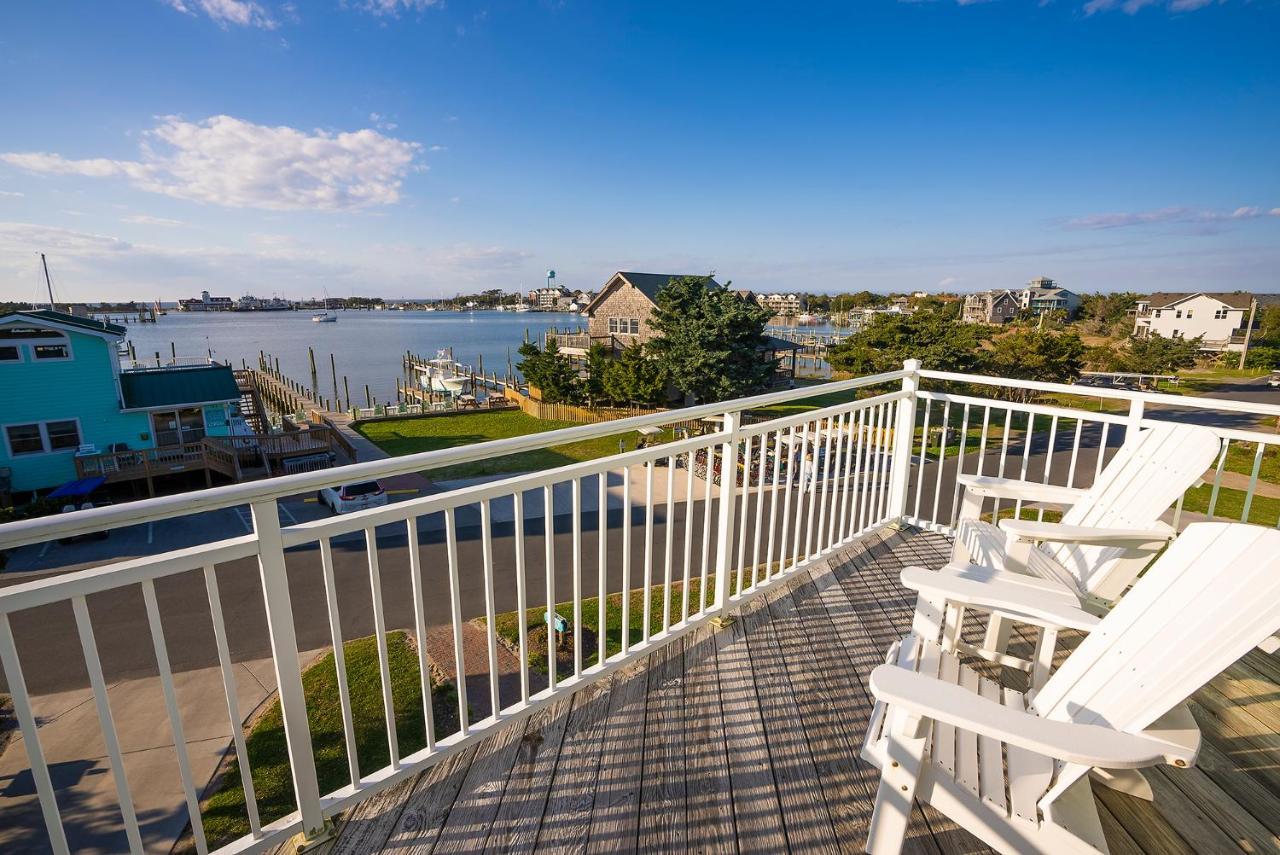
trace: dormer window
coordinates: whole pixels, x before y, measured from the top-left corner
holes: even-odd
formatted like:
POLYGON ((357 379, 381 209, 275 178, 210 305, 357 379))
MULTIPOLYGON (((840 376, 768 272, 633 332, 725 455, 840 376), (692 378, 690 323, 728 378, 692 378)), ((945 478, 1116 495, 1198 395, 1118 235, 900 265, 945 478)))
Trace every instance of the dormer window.
POLYGON ((70 341, 64 333, 49 328, 8 326, 0 328, 0 362, 17 362, 26 359, 36 361, 56 361, 72 359, 72 351, 70 341))
POLYGON ((38 360, 55 359, 70 359, 70 353, 69 346, 66 344, 34 344, 31 346, 33 357, 38 360))

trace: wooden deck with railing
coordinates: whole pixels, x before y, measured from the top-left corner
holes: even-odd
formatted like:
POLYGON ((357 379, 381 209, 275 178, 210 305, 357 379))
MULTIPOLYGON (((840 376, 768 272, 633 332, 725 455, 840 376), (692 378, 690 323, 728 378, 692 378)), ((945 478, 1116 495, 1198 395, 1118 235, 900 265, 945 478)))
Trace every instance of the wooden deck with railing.
MULTIPOLYGON (((914 599, 897 581, 905 565, 941 566, 950 546, 939 534, 883 529, 747 607, 735 622, 721 630, 708 625, 620 671, 353 809, 341 822, 334 853, 490 851, 783 852, 862 851, 879 774, 858 757, 872 703, 865 681, 890 644, 909 630, 914 599)), ((1112 853, 1269 852, 1280 848, 1280 664, 1254 651, 1194 696, 1191 704, 1205 739, 1199 765, 1190 769, 1157 768, 1146 771, 1157 797, 1154 804, 1095 785, 1094 790, 1112 853)), ((917 807, 906 851, 936 853, 989 851, 977 840, 935 811, 917 807)), ((1025 689, 1025 674, 1005 671, 1006 685, 1025 689)))

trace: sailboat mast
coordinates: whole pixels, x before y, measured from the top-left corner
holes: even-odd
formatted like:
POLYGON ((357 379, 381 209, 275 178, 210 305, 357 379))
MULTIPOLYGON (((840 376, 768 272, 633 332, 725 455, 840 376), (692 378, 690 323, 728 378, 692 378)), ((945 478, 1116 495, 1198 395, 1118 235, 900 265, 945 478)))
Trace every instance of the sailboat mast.
POLYGON ((48 269, 46 257, 44 253, 40 253, 44 275, 45 276, 50 308, 51 311, 56 311, 53 294, 50 275, 48 269))

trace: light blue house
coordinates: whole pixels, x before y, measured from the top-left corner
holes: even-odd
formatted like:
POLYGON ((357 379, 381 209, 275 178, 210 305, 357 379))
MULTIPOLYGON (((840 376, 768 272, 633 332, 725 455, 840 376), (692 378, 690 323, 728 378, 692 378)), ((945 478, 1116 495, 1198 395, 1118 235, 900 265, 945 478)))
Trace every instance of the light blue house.
POLYGON ((110 482, 146 478, 150 489, 153 477, 205 466, 195 449, 206 436, 229 435, 237 419, 240 393, 231 367, 199 359, 188 365, 123 365, 117 349, 126 332, 125 327, 55 311, 33 310, 0 314, 0 492, 22 495, 49 489, 89 473, 105 475, 110 482), (155 465, 162 456, 179 462, 161 469, 155 465), (172 449, 163 454, 152 449, 172 449))

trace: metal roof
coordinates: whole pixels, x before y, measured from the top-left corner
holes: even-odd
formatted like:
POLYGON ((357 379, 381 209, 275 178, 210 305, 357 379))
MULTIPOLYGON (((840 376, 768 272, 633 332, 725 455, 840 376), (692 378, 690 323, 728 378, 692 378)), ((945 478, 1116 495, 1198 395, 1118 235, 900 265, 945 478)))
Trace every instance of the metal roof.
POLYGON ((41 320, 66 326, 79 328, 91 332, 116 336, 124 336, 127 331, 125 327, 93 319, 56 311, 42 309, 40 310, 13 310, 0 313, 0 322, 16 315, 33 320, 41 320))
POLYGON ((231 368, 226 365, 209 365, 209 366, 123 372, 120 377, 125 409, 151 409, 169 406, 186 406, 203 403, 239 400, 240 393, 231 368))

